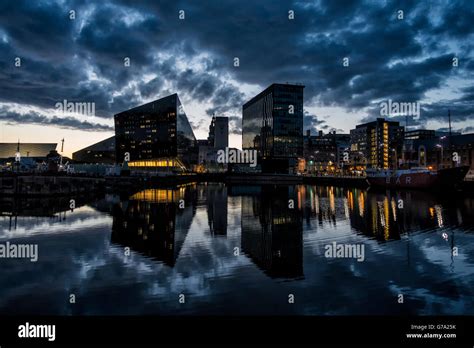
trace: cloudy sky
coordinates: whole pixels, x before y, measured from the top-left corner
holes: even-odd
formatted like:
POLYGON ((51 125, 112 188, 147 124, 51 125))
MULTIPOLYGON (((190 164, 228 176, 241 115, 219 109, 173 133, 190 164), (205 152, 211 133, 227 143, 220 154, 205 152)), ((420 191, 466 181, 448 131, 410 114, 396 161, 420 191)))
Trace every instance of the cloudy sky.
POLYGON ((161 1, 128 0, 78 1, 0 1, 0 141, 44 142, 65 140, 65 155, 113 135, 113 114, 172 93, 178 93, 198 138, 206 138, 211 114, 231 116, 231 145, 241 147, 241 105, 272 82, 305 84, 305 129, 337 130, 347 132, 357 124, 380 116, 380 103, 389 99, 396 102, 418 102, 421 106, 421 118, 410 121, 411 126, 441 129, 447 126, 447 109, 451 109, 453 128, 465 132, 474 132, 474 1, 349 1, 283 1, 257 0, 250 2, 238 0, 200 1, 185 0, 161 1), (95 115, 59 112, 55 104, 64 100, 80 103, 95 103, 95 115), (344 58, 348 58, 349 66, 343 66, 344 58), (234 66, 235 58, 239 58, 239 66, 234 66))

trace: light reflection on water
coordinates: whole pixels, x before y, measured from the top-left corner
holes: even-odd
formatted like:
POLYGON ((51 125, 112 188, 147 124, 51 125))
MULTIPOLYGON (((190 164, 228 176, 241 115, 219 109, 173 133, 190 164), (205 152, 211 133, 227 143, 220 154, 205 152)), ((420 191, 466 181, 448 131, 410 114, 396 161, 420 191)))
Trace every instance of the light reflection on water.
POLYGON ((399 314, 474 314, 474 199, 460 197, 448 198, 417 191, 379 192, 331 187, 301 186, 227 186, 223 184, 190 184, 170 189, 150 189, 123 196, 111 195, 98 199, 78 199, 77 209, 68 212, 69 200, 17 200, 1 197, 0 242, 39 244, 39 260, 35 263, 19 259, 0 259, 2 270, 0 278, 0 314, 308 314, 312 315, 399 314), (363 244, 366 258, 360 263, 354 258, 325 258, 325 246, 334 242, 341 244, 363 244), (70 293, 76 295, 76 304, 68 303, 70 293), (295 295, 295 304, 288 303, 288 294, 295 295), (398 294, 404 294, 404 304, 398 304, 398 294), (179 303, 179 294, 185 294, 185 303, 179 303))

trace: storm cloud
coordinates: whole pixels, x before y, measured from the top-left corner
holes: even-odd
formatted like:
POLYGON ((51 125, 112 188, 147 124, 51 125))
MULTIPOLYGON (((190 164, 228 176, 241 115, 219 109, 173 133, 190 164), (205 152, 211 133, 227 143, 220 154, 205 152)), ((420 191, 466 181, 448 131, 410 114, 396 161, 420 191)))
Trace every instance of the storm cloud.
MULTIPOLYGON (((199 113, 186 109, 193 123, 208 122, 213 114, 241 117, 241 107, 252 95, 274 82, 305 84, 305 107, 338 107, 349 112, 365 112, 368 120, 377 116, 377 106, 380 101, 390 99, 402 102, 420 102, 423 111, 417 124, 422 127, 429 120, 444 120, 448 108, 452 110, 453 122, 469 122, 473 121, 474 28, 471 24, 474 17, 474 3, 470 1, 441 1, 432 2, 390 1, 384 2, 362 1, 266 2, 245 3, 235 0, 197 2, 180 0, 176 1, 112 0, 96 2, 64 1, 28 1, 0 2, 0 104, 8 106, 15 104, 47 109, 63 99, 81 102, 95 102, 97 116, 110 123, 113 114, 177 91, 185 106, 191 103, 201 105, 199 113)), ((0 120, 12 123, 28 122, 88 129, 88 124, 58 117, 19 117, 14 113, 2 112, 0 120)), ((331 128, 333 120, 325 117, 325 123, 307 114, 304 126, 314 130, 331 128)), ((230 119, 231 133, 239 134, 241 130, 237 119, 230 119)))

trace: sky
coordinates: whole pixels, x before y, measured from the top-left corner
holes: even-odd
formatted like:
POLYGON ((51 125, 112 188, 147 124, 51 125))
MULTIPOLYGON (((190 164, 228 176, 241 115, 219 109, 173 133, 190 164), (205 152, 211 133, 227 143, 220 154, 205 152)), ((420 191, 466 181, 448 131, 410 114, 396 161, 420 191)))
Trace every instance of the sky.
MULTIPOLYGON (((304 85, 304 129, 347 132, 357 124, 380 117, 381 103, 389 100, 400 103, 418 103, 421 115, 409 118, 410 128, 447 129, 447 112, 451 110, 453 131, 474 132, 474 1, 391 1, 375 0, 361 1, 341 0, 289 1, 193 0, 154 1, 134 0, 72 1, 61 0, 55 1, 0 0, 0 142, 59 142, 64 138, 64 155, 69 156, 73 152, 113 135, 113 114, 174 93, 178 94, 198 140, 206 138, 212 115, 230 117, 230 146, 241 147, 241 126, 242 104, 272 83, 298 83, 304 85), (87 114, 78 110, 61 110, 57 104, 65 102, 94 105, 94 113, 87 114)), ((388 116, 405 124, 405 116, 395 114, 388 116)))

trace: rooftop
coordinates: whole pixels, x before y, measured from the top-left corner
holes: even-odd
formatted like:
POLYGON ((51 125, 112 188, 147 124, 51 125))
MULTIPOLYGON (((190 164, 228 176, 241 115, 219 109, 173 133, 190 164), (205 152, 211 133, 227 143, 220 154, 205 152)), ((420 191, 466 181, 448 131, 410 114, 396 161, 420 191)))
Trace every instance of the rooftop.
POLYGON ((277 86, 292 87, 304 89, 302 88, 306 87, 302 84, 279 83, 278 83, 273 83, 251 99, 243 105, 243 108, 245 108, 249 105, 253 103, 260 98, 265 95, 271 90, 277 86))

